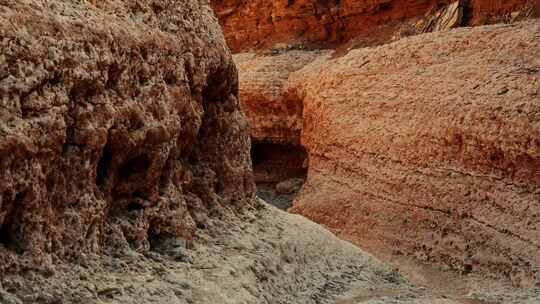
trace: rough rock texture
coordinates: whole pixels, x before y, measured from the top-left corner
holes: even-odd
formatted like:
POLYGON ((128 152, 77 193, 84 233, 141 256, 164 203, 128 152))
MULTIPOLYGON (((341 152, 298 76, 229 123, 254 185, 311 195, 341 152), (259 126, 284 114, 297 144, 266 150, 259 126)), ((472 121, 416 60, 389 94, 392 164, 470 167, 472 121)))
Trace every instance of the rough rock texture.
MULTIPOLYGON (((256 48, 266 48, 281 44, 320 45, 326 46, 342 43, 352 38, 360 36, 370 40, 370 44, 389 39, 399 23, 411 18, 422 16, 426 13, 441 6, 454 2, 450 0, 371 0, 367 1, 357 0, 278 0, 274 1, 252 0, 245 1, 231 0, 212 0, 212 4, 221 23, 228 43, 233 51, 238 52, 256 48)), ((538 5, 535 0, 471 0, 469 1, 460 1, 467 11, 467 24, 477 25, 501 20, 505 16, 509 15, 513 12, 526 8, 532 4, 538 5)))
POLYGON ((58 264, 48 276, 36 275, 35 270, 29 270, 31 280, 23 281, 17 276, 4 277, 0 292, 0 301, 8 299, 18 304, 17 299, 31 304, 54 303, 108 303, 143 304, 152 303, 185 304, 189 303, 212 304, 220 303, 231 304, 347 304, 368 303, 391 304, 471 304, 500 303, 491 299, 519 299, 518 303, 537 303, 540 296, 533 291, 516 295, 504 289, 475 292, 456 297, 445 294, 434 294, 429 290, 412 286, 397 273, 349 243, 338 239, 327 230, 300 216, 288 214, 270 206, 257 210, 244 210, 239 214, 224 213, 220 219, 210 219, 208 229, 198 230, 192 248, 180 248, 180 255, 189 257, 190 262, 182 261, 178 257, 150 252, 144 255, 129 249, 121 258, 110 256, 90 256, 80 260, 75 264, 58 264))
POLYGON ((280 54, 275 54, 271 56, 258 56, 252 53, 246 53, 234 55, 234 60, 239 70, 239 96, 242 110, 247 116, 250 126, 252 138, 256 141, 262 141, 280 144, 287 144, 298 145, 302 126, 302 101, 294 95, 289 95, 287 87, 290 73, 298 70, 311 62, 320 55, 326 54, 329 52, 313 52, 294 50, 280 54))
POLYGON ((514 0, 469 0, 469 5, 472 12, 472 24, 475 25, 497 22, 520 15, 526 15, 540 17, 540 3, 536 0, 520 0, 522 1, 514 0))
POLYGON ((417 26, 419 32, 421 33, 434 32, 444 30, 446 30, 457 27, 465 23, 465 11, 464 7, 460 5, 460 1, 456 1, 441 9, 433 13, 428 12, 425 17, 426 20, 421 20, 417 26))
MULTIPOLYGON (((303 126, 301 144, 307 148, 309 156, 308 180, 293 209, 329 227, 339 235, 383 257, 387 254, 407 254, 424 261, 445 265, 463 272, 487 273, 512 279, 516 284, 531 285, 538 281, 540 262, 537 254, 540 244, 540 175, 540 137, 539 68, 540 21, 532 22, 465 29, 404 39, 386 46, 355 50, 341 58, 333 59, 328 55, 318 56, 305 52, 289 52, 267 58, 253 56, 251 65, 239 65, 240 73, 254 75, 251 70, 259 61, 266 71, 274 70, 268 63, 277 57, 280 66, 298 62, 299 53, 312 63, 294 73, 279 77, 272 73, 259 73, 256 83, 270 83, 287 78, 279 94, 303 101, 303 126)), ((241 81, 241 86, 250 85, 253 81, 241 81)))
POLYGON ((192 239, 197 225, 204 226, 208 213, 220 206, 242 206, 251 201, 254 193, 250 163, 248 126, 237 101, 237 73, 215 17, 205 1, 153 1, 147 0, 67 1, 0 0, 0 270, 15 271, 20 252, 46 262, 51 257, 75 257, 84 252, 96 252, 103 248, 121 252, 129 247, 143 251, 169 238, 192 239))
POLYGON ((324 224, 339 235, 375 252, 413 255, 419 260, 446 265, 463 273, 478 272, 511 279, 514 283, 528 286, 540 283, 540 80, 540 20, 530 22, 455 30, 406 38, 386 46, 354 50, 339 59, 321 58, 290 76, 290 84, 304 104, 302 137, 301 142, 308 150, 310 163, 307 182, 291 210, 324 224))
POLYGON ((310 63, 318 57, 325 54, 329 54, 329 51, 274 50, 265 52, 261 54, 247 53, 235 54, 233 58, 239 69, 239 96, 242 110, 246 115, 250 125, 252 141, 252 154, 254 178, 257 185, 257 194, 266 201, 282 209, 286 209, 290 207, 295 194, 301 185, 289 193, 284 193, 277 187, 279 183, 293 178, 303 180, 306 176, 308 164, 306 151, 300 145, 300 135, 302 128, 303 103, 295 94, 288 94, 289 75, 310 63), (267 53, 270 56, 260 56, 267 53))

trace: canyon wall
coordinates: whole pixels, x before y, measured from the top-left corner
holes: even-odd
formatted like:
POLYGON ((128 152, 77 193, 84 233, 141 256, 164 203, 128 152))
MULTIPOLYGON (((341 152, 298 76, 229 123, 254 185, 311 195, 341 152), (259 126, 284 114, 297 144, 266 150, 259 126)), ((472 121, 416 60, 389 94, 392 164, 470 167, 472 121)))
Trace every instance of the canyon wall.
POLYGON ((356 49, 339 58, 330 52, 306 51, 287 51, 271 55, 234 55, 239 64, 240 85, 248 115, 255 126, 254 137, 271 139, 283 133, 275 128, 261 129, 265 117, 258 114, 257 104, 271 104, 273 108, 285 108, 283 100, 294 100, 302 104, 302 113, 291 116, 284 111, 267 114, 268 121, 294 121, 302 127, 299 143, 309 152, 308 178, 291 211, 302 214, 387 261, 396 256, 405 256, 468 273, 472 272, 507 278, 519 285, 530 286, 539 280, 540 261, 537 253, 540 248, 540 123, 539 84, 540 22, 536 20, 523 23, 458 29, 406 38, 380 47, 356 49), (280 98, 250 98, 269 91, 280 98))
MULTIPOLYGON (((231 0, 212 0, 212 4, 223 28, 227 42, 233 51, 237 52, 260 48, 268 48, 281 45, 298 45, 306 47, 334 46, 348 41, 353 38, 362 38, 366 44, 376 44, 388 41, 406 20, 422 16, 454 1, 448 0, 332 0, 326 1, 316 0, 278 0, 274 1, 252 0, 245 1, 231 0)), ((463 8, 463 24, 472 25, 491 23, 509 18, 511 13, 522 10, 528 10, 534 5, 538 6, 538 2, 527 0, 468 0, 470 1, 458 1, 463 8)))
POLYGON ((267 142, 283 144, 299 145, 302 126, 303 103, 295 94, 289 95, 287 90, 289 75, 310 63, 319 56, 328 52, 322 51, 318 52, 292 51, 284 54, 277 54, 273 56, 258 56, 252 53, 236 54, 234 60, 240 72, 238 81, 242 84, 239 88, 239 95, 241 107, 246 114, 251 128, 251 135, 254 141, 267 142))
POLYGON ((240 111, 237 96, 237 72, 214 14, 208 6, 198 1, 139 1, 117 0, 80 2, 60 1, 0 1, 0 202, 0 270, 12 269, 17 261, 16 254, 31 256, 39 261, 51 257, 74 257, 81 253, 130 248, 143 251, 170 238, 191 239, 198 225, 204 227, 208 214, 221 206, 244 206, 251 201, 254 193, 249 152, 249 135, 247 122, 240 111))
POLYGON ((339 59, 321 58, 290 76, 289 87, 304 103, 301 143, 308 150, 310 163, 307 182, 291 210, 325 225, 342 237, 379 254, 409 255, 426 262, 441 264, 464 273, 473 271, 511 279, 514 283, 529 286, 540 281, 540 104, 540 60, 540 22, 536 20, 526 23, 469 28, 417 36, 380 47, 354 50, 339 59))

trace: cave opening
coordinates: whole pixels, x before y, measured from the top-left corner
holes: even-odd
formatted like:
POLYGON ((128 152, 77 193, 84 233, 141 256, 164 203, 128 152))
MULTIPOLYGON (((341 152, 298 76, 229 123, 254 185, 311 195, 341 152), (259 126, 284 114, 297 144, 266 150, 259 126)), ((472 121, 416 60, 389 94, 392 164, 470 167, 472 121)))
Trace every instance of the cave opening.
POLYGON ((254 177, 257 188, 257 195, 267 202, 281 209, 286 209, 290 208, 295 197, 297 195, 304 183, 307 175, 308 165, 308 155, 305 149, 298 145, 287 144, 258 141, 252 141, 251 157, 252 157, 254 177))

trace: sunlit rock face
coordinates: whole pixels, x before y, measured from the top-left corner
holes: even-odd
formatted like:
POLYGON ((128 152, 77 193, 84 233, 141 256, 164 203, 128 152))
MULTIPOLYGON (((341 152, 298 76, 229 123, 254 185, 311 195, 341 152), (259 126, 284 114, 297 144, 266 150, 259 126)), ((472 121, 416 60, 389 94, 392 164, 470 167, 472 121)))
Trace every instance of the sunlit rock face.
MULTIPOLYGON (((272 164, 272 158, 264 156, 275 150, 275 159, 301 149, 306 151, 307 179, 291 210, 327 226, 339 235, 381 256, 396 254, 412 256, 422 261, 438 264, 466 273, 471 271, 508 278, 521 285, 534 285, 537 279, 539 237, 540 141, 537 65, 540 46, 534 36, 540 26, 537 20, 524 23, 459 29, 410 37, 384 46, 351 50, 340 57, 331 52, 289 50, 271 54, 238 54, 234 56, 239 68, 242 105, 251 121, 253 138, 262 143, 255 146, 255 169, 261 164, 272 164), (300 148, 274 149, 270 144, 295 145, 300 148), (297 105, 298 111, 285 111, 290 101, 297 105)), ((265 182, 287 171, 266 165, 255 171, 260 180, 265 182)), ((264 196, 270 190, 262 187, 264 196)))
MULTIPOLYGON (((199 1, 182 1, 170 2, 113 0, 88 2, 23 0, 2 2, 0 9, 0 180, 0 257, 23 253, 39 259, 52 254, 56 256, 76 256, 82 252, 131 247, 143 251, 162 239, 175 238, 190 239, 198 225, 204 225, 209 211, 224 206, 242 206, 250 202, 254 194, 249 151, 249 134, 247 122, 239 110, 236 69, 211 8, 199 1)), ((11 267, 5 260, 0 267, 11 267)))

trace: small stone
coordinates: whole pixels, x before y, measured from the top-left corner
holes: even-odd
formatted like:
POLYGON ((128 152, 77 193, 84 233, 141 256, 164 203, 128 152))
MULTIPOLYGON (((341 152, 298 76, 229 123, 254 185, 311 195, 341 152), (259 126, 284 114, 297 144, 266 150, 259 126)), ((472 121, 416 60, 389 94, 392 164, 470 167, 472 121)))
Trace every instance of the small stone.
POLYGON ((276 184, 275 188, 277 193, 284 194, 291 194, 297 192, 302 186, 304 182, 304 180, 299 178, 293 178, 281 182, 277 184, 276 184))

